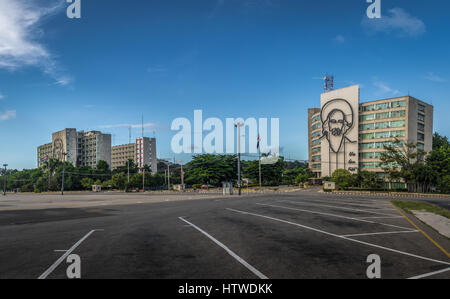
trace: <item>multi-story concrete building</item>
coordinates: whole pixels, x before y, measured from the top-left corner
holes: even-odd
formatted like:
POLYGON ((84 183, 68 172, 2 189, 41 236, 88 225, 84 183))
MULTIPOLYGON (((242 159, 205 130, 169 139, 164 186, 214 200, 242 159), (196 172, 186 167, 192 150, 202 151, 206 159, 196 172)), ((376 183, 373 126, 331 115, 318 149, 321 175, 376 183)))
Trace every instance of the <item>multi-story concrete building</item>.
POLYGON ((384 145, 391 144, 396 138, 401 140, 405 143, 412 143, 417 144, 418 148, 428 152, 432 150, 433 126, 433 116, 434 110, 433 106, 411 96, 406 96, 372 101, 359 104, 359 86, 353 86, 346 88, 327 92, 321 95, 321 108, 313 108, 308 110, 309 164, 317 179, 330 176, 337 169, 346 169, 353 173, 362 170, 376 172, 382 177, 384 173, 380 165, 380 155, 384 150, 384 145))
POLYGON ((112 147, 112 159, 111 157, 112 165, 112 169, 116 169, 119 167, 127 166, 127 161, 131 159, 134 163, 136 160, 136 146, 135 142, 130 144, 122 145, 112 147))
POLYGON ((82 131, 77 132, 76 129, 66 129, 52 134, 52 143, 46 144, 38 147, 38 167, 42 167, 44 162, 51 158, 71 163, 75 166, 86 166, 95 167, 101 159, 111 165, 111 135, 102 133, 97 131, 86 132, 82 131))
POLYGON ((115 146, 112 149, 112 168, 116 169, 117 167, 126 166, 127 162, 130 158, 140 169, 146 165, 151 168, 152 173, 157 173, 157 166, 156 143, 156 139, 144 137, 145 138, 137 138, 135 143, 125 145, 115 146))
POLYGON ((78 139, 77 154, 77 166, 85 166, 96 167, 99 161, 106 161, 111 168, 111 134, 104 134, 98 131, 94 131, 88 132, 80 131, 77 135, 78 139))

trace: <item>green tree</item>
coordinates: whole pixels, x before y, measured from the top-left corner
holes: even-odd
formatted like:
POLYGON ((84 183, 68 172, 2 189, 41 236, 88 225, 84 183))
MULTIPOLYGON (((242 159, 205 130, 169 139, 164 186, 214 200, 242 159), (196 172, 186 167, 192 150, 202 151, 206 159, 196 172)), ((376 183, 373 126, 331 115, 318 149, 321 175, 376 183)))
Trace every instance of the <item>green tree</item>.
POLYGON ((426 159, 426 163, 429 168, 429 172, 433 175, 433 182, 432 180, 433 185, 437 187, 440 191, 446 193, 450 193, 450 186, 448 183, 448 178, 450 175, 450 146, 445 146, 435 149, 428 155, 426 159))
MULTIPOLYGON (((261 165, 262 184, 266 186, 279 186, 283 181, 284 158, 280 158, 278 162, 272 165, 261 165)), ((259 161, 257 160, 255 161, 249 161, 246 166, 244 166, 243 172, 243 176, 250 179, 255 185, 259 182, 259 161)))
POLYGON ((433 150, 437 150, 441 148, 442 147, 447 147, 447 149, 450 145, 450 144, 447 137, 446 136, 442 136, 436 132, 433 136, 433 150))
POLYGON ((425 157, 426 153, 422 150, 418 149, 416 144, 409 143, 405 143, 397 139, 392 144, 388 144, 384 146, 386 152, 382 152, 380 158, 382 162, 381 166, 388 175, 391 182, 394 181, 403 180, 407 185, 409 192, 427 192, 431 190, 430 178, 423 173, 426 169, 424 168, 425 164, 425 157))
POLYGON ((344 189, 351 187, 353 184, 353 177, 351 173, 347 170, 343 169, 339 169, 335 171, 334 171, 332 175, 331 180, 336 183, 339 187, 339 188, 344 189))
POLYGON ((93 180, 90 178, 89 178, 86 177, 81 179, 81 184, 86 190, 90 190, 91 189, 93 184, 93 180))
POLYGON ((112 184, 113 187, 120 190, 124 190, 126 189, 127 177, 124 173, 119 173, 121 174, 117 174, 113 175, 111 180, 112 184))
POLYGON ((237 161, 236 156, 224 155, 218 155, 206 154, 204 155, 194 156, 191 162, 188 163, 185 167, 185 182, 191 185, 200 184, 220 186, 223 181, 235 181, 237 178, 237 161))

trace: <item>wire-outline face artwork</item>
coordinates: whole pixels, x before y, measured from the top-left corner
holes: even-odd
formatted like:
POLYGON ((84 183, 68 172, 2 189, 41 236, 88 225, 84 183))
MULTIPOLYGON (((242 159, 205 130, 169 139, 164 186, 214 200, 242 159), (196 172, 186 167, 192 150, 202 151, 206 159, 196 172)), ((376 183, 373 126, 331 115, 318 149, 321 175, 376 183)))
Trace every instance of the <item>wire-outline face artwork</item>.
POLYGON ((55 140, 53 144, 53 157, 58 160, 62 161, 63 146, 63 142, 61 138, 59 138, 55 140))
POLYGON ((357 141, 351 141, 347 136, 348 132, 354 127, 354 112, 352 107, 349 102, 343 99, 335 99, 326 103, 323 107, 321 111, 322 129, 322 138, 326 138, 329 144, 330 149, 336 154, 340 152, 345 142, 355 143, 357 141), (330 140, 331 136, 337 137, 341 137, 337 147, 334 143, 330 140))

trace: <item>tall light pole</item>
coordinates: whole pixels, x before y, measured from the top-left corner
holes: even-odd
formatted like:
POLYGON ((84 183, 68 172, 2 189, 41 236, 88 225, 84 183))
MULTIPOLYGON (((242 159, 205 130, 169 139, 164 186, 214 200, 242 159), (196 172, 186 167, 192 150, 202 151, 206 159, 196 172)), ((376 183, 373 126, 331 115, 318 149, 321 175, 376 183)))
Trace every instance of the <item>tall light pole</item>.
POLYGON ((63 157, 63 167, 62 178, 61 191, 61 195, 64 196, 64 187, 65 171, 65 166, 67 153, 62 153, 63 157))
POLYGON ((145 168, 142 168, 142 179, 143 177, 142 184, 142 189, 145 194, 145 168))
POLYGON ((3 188, 4 190, 3 195, 6 196, 6 180, 7 168, 8 164, 3 164, 4 168, 5 168, 4 171, 4 188, 3 188))
POLYGON ((241 196, 241 139, 240 128, 244 126, 244 124, 242 123, 236 123, 235 126, 238 130, 238 195, 241 196))
POLYGON ((183 192, 185 190, 184 183, 184 176, 183 163, 182 165, 183 161, 181 160, 177 160, 176 162, 180 163, 181 167, 181 173, 180 171, 181 181, 181 188, 183 192))

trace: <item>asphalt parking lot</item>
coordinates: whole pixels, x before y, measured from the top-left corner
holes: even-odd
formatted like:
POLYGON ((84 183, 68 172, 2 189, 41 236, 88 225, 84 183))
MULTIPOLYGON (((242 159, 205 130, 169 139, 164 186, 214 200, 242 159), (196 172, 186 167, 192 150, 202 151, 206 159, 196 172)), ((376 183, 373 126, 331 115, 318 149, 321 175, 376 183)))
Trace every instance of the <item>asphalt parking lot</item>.
POLYGON ((446 253, 450 248, 450 241, 408 215, 409 221, 391 205, 389 199, 359 196, 344 196, 306 192, 295 193, 257 195, 227 198, 221 196, 157 197, 142 195, 115 195, 110 201, 107 195, 100 195, 98 202, 93 195, 74 195, 66 199, 50 198, 36 198, 41 203, 26 209, 26 203, 30 198, 14 198, 9 201, 0 201, 0 278, 27 278, 66 279, 66 258, 71 254, 80 255, 82 279, 113 278, 178 279, 340 279, 366 279, 367 256, 375 254, 380 256, 382 279, 430 278, 450 279, 450 259, 446 253), (89 202, 84 207, 80 202, 89 202))

